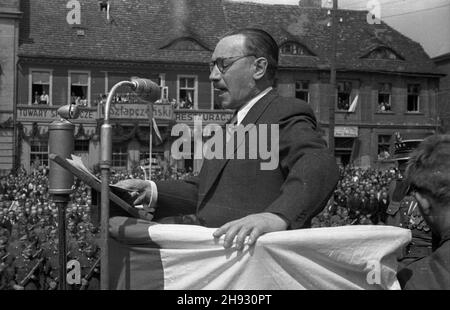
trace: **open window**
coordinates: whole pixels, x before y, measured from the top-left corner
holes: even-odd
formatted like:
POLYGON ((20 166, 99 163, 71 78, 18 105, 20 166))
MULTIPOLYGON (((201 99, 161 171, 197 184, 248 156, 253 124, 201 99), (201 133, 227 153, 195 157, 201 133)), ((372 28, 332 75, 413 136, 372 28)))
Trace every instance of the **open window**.
POLYGON ((309 56, 314 56, 314 55, 308 48, 301 44, 296 42, 290 41, 282 44, 280 48, 280 54, 287 55, 309 56))
POLYGON ((392 110, 391 99, 392 85, 389 83, 379 83, 378 86, 378 112, 391 112, 392 110))
POLYGON ((31 104, 38 105, 40 104, 45 105, 51 105, 51 92, 52 74, 52 70, 39 70, 31 69, 30 76, 31 81, 30 84, 31 86, 29 99, 30 97, 31 104))
POLYGON ((420 97, 420 84, 408 84, 407 87, 407 112, 419 112, 420 97))
POLYGON ((89 104, 90 92, 90 73, 88 72, 74 71, 70 71, 69 74, 69 103, 78 105, 86 108, 89 104))

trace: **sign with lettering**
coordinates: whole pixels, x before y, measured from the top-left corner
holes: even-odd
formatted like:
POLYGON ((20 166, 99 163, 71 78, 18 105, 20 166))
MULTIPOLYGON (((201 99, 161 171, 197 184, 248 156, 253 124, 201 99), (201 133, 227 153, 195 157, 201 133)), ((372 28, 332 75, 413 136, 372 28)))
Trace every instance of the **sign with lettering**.
MULTIPOLYGON (((116 104, 111 104, 110 115, 110 119, 143 119, 148 120, 149 118, 148 111, 149 113, 149 105, 145 104, 116 104)), ((171 105, 165 104, 153 104, 153 115, 155 119, 166 120, 173 120, 173 110, 171 105)), ((100 118, 104 118, 104 106, 102 105, 99 111, 100 118)))
POLYGON ((337 137, 358 137, 358 127, 356 126, 336 126, 335 129, 334 136, 337 137))
MULTIPOLYGON (((55 107, 46 107, 18 106, 17 111, 18 121, 50 121, 59 119, 57 112, 59 106, 55 107)), ((93 109, 80 108, 80 117, 76 120, 85 120, 94 121, 97 117, 97 110, 93 109)))
POLYGON ((193 123, 196 118, 201 118, 202 122, 207 124, 212 123, 221 124, 226 122, 232 118, 232 112, 226 111, 213 111, 207 110, 203 111, 195 110, 175 110, 175 119, 177 123, 193 123))

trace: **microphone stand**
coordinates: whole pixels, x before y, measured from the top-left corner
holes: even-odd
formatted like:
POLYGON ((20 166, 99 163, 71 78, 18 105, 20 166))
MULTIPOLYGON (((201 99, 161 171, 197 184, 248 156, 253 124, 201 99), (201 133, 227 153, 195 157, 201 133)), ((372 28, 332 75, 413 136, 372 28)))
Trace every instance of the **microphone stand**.
MULTIPOLYGON (((112 127, 110 123, 110 111, 111 105, 114 95, 118 88, 125 86, 131 87, 134 91, 139 91, 143 93, 150 93, 154 92, 154 96, 158 94, 159 88, 155 93, 156 84, 149 80, 136 78, 131 81, 123 81, 116 84, 111 88, 106 101, 104 115, 104 121, 101 127, 101 156, 100 160, 101 178, 101 247, 102 251, 101 258, 101 282, 100 282, 102 290, 108 290, 110 285, 109 276, 109 245, 108 241, 109 233, 109 209, 110 205, 109 198, 110 188, 109 190, 110 172, 112 164, 112 127)), ((150 128, 150 143, 152 142, 152 127, 153 111, 152 100, 150 100, 150 110, 149 112, 151 125, 150 128)), ((152 148, 150 144, 150 156, 152 148)))
POLYGON ((101 249, 102 249, 100 270, 102 275, 100 276, 101 282, 101 290, 109 290, 109 246, 108 242, 109 232, 109 209, 110 205, 109 200, 109 193, 110 171, 112 163, 112 127, 110 123, 110 109, 112 100, 117 89, 122 86, 128 86, 133 87, 135 83, 128 81, 122 81, 113 86, 108 95, 105 107, 104 116, 104 122, 101 128, 101 157, 100 161, 101 177, 101 249))
POLYGON ((150 182, 152 175, 152 141, 153 123, 153 106, 152 102, 150 102, 149 115, 150 126, 149 129, 149 170, 148 179, 150 182))

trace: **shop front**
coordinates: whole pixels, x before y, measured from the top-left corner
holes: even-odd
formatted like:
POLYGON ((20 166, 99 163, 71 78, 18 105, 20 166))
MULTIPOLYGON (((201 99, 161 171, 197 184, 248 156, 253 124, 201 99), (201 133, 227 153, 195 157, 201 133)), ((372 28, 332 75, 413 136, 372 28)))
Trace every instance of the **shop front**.
MULTIPOLYGON (((194 156, 195 145, 194 140, 194 128, 196 124, 202 128, 200 135, 204 140, 202 132, 205 125, 212 124, 222 125, 231 118, 232 113, 228 111, 198 110, 174 110, 171 105, 163 104, 154 104, 153 109, 154 121, 150 123, 148 113, 148 104, 129 104, 121 103, 112 105, 110 118, 113 129, 112 167, 116 170, 132 170, 137 169, 141 166, 150 168, 149 161, 153 167, 169 165, 180 169, 200 171, 202 160, 194 156), (171 155, 172 143, 179 137, 171 133, 175 125, 188 130, 191 138, 190 156, 175 161, 171 155), (152 144, 150 149, 150 131, 152 144)), ((28 171, 48 166, 48 126, 59 117, 56 110, 60 107, 42 106, 18 106, 17 111, 18 127, 18 145, 21 165, 28 171)), ((74 134, 75 146, 75 154, 81 157, 86 166, 94 170, 100 161, 100 128, 103 121, 103 106, 99 104, 98 108, 80 108, 80 118, 71 121, 76 125, 74 134)))
POLYGON ((337 164, 341 166, 345 166, 352 163, 357 156, 358 148, 358 127, 354 126, 336 126, 334 131, 335 141, 335 155, 337 164))

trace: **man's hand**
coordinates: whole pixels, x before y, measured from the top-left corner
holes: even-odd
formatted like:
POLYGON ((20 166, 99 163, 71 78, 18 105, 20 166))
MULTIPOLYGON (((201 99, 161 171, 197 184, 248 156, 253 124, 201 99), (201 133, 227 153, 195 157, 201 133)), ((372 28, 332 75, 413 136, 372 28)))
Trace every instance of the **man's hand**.
POLYGON ((266 233, 286 230, 289 224, 279 216, 272 213, 260 213, 258 214, 249 215, 244 218, 227 223, 218 229, 213 234, 214 238, 219 238, 225 234, 224 243, 224 248, 230 248, 233 244, 234 240, 236 236, 236 250, 242 250, 244 246, 244 242, 247 236, 249 236, 247 244, 250 246, 254 244, 258 237, 266 233))
POLYGON ((148 206, 149 206, 151 200, 152 194, 151 186, 150 182, 139 179, 129 179, 121 181, 113 185, 136 193, 135 195, 138 195, 137 199, 134 201, 134 205, 139 205, 144 204, 148 206))

